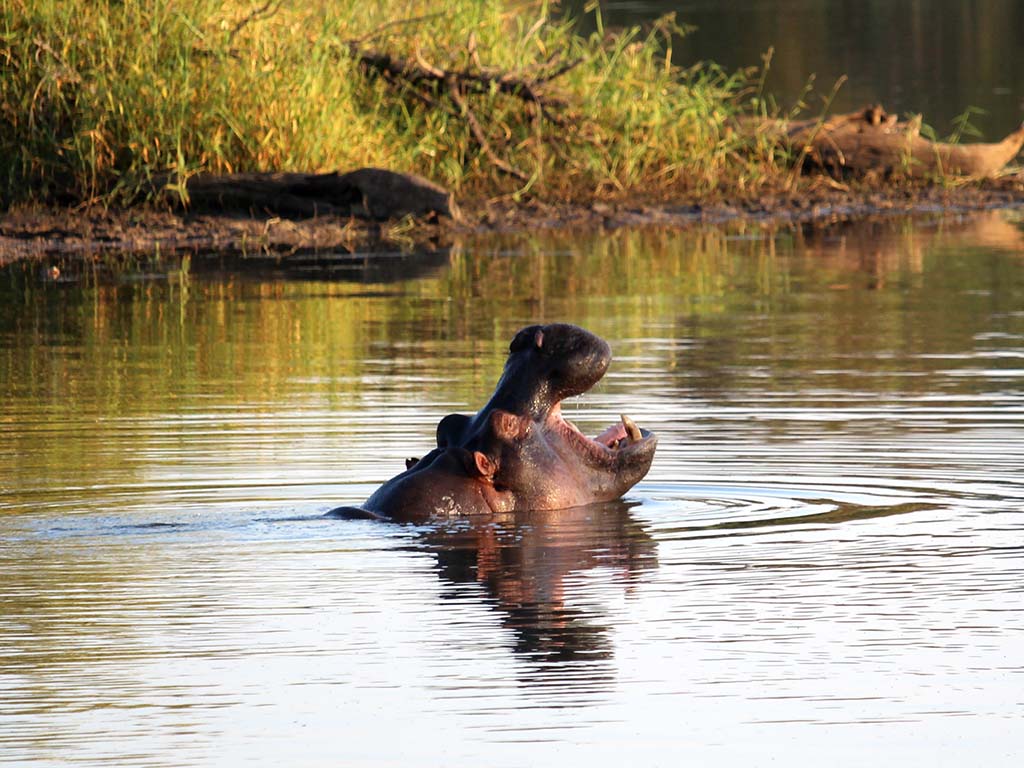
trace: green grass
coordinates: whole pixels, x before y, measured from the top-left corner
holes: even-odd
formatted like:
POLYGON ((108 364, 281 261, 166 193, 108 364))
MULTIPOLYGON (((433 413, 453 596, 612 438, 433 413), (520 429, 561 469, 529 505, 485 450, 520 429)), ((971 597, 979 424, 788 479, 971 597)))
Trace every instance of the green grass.
POLYGON ((783 161, 775 146, 753 146, 730 127, 738 111, 747 108, 758 81, 709 66, 682 71, 670 64, 671 40, 680 32, 668 18, 646 30, 599 31, 583 37, 574 22, 556 17, 545 2, 454 0, 439 14, 425 1, 374 3, 363 0, 249 0, 0 0, 0 204, 28 201, 121 204, 182 193, 181 182, 197 172, 346 170, 367 165, 420 173, 467 197, 512 196, 557 201, 750 189, 770 178, 783 161), (565 103, 559 122, 537 117, 522 100, 494 90, 465 97, 496 155, 524 175, 521 179, 500 170, 482 150, 459 107, 442 87, 416 95, 380 78, 367 76, 352 58, 349 42, 368 36, 363 45, 445 69, 495 68, 526 79, 552 69, 552 61, 581 62, 545 87, 544 93, 565 103))

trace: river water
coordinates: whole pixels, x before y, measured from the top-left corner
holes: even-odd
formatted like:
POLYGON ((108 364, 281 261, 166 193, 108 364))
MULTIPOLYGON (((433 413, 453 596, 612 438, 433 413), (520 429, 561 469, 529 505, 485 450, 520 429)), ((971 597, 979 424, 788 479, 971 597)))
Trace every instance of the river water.
POLYGON ((238 264, 224 258, 62 265, 59 277, 39 265, 0 270, 0 764, 153 766, 760 765, 772 760, 800 763, 1017 766, 1024 744, 1024 214, 873 220, 845 227, 767 232, 745 225, 680 233, 629 231, 484 240, 447 251, 238 264), (429 446, 439 417, 482 405, 498 376, 509 339, 523 324, 559 320, 582 324, 610 340, 616 356, 606 380, 564 410, 591 435, 624 412, 661 436, 652 471, 621 503, 541 515, 417 527, 322 518, 330 506, 357 502, 429 446))
MULTIPOLYGON (((849 111, 880 102, 893 114, 920 114, 941 138, 956 130, 953 120, 971 108, 970 123, 986 141, 998 141, 1024 121, 1024 4, 1018 0, 601 0, 604 23, 610 27, 647 24, 666 13, 675 12, 678 21, 693 28, 692 33, 672 44, 675 62, 686 67, 701 61, 717 62, 728 70, 762 65, 764 54, 773 49, 765 90, 776 97, 780 106, 789 110, 807 88, 808 115, 816 116, 840 77, 846 77, 832 104, 835 111, 849 111)), ((586 0, 566 0, 572 15, 580 17, 586 0)))

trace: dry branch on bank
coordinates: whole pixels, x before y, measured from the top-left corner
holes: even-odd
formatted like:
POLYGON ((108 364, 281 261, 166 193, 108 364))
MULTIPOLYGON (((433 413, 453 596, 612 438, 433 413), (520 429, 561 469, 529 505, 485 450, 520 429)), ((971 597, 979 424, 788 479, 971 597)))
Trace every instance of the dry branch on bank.
POLYGON ((426 84, 447 87, 454 83, 466 90, 481 93, 489 93, 493 88, 502 93, 536 105, 544 110, 560 109, 566 106, 563 100, 545 95, 542 90, 548 84, 582 63, 582 59, 566 62, 558 62, 533 78, 483 68, 477 71, 439 68, 425 61, 421 55, 416 55, 416 61, 371 49, 363 48, 353 42, 349 48, 353 56, 366 70, 383 75, 390 80, 412 86, 420 86, 426 84))
POLYGON ((950 176, 985 178, 997 175, 1020 151, 1024 143, 1024 124, 998 143, 954 144, 930 141, 920 135, 920 118, 901 124, 895 115, 888 114, 878 105, 824 120, 809 120, 789 122, 769 121, 756 125, 754 130, 768 133, 786 144, 808 165, 826 170, 834 176, 876 174, 883 176, 902 175, 916 178, 950 176))
POLYGON ((522 181, 529 180, 529 175, 514 166, 498 154, 467 98, 469 94, 489 95, 495 92, 520 101, 530 110, 530 120, 544 119, 557 125, 565 125, 566 101, 543 92, 546 86, 582 63, 583 59, 565 60, 554 58, 532 77, 480 67, 477 56, 471 56, 478 64, 477 70, 442 68, 427 62, 417 49, 414 60, 365 47, 358 41, 348 43, 351 55, 365 73, 381 77, 388 83, 409 93, 415 98, 431 107, 444 110, 452 117, 464 121, 481 151, 495 169, 522 181), (444 102, 446 96, 450 104, 444 102))

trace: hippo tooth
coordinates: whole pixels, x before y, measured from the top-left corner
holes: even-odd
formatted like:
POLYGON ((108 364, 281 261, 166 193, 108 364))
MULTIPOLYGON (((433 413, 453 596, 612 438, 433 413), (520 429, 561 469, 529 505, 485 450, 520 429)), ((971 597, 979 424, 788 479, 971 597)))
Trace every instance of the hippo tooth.
POLYGON ((624 414, 621 415, 621 420, 631 442, 636 442, 642 440, 642 433, 633 420, 624 414))

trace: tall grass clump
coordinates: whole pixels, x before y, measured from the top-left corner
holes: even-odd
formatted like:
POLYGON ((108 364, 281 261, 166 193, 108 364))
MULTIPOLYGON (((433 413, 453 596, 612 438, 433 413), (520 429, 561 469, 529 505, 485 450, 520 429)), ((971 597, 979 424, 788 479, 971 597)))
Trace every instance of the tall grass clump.
POLYGON ((156 195, 185 196, 184 181, 198 172, 345 170, 367 165, 417 172, 467 195, 524 195, 561 200, 632 194, 656 195, 750 183, 773 161, 772 148, 754 150, 729 127, 743 103, 748 79, 706 66, 683 71, 671 64, 671 41, 680 31, 669 18, 646 30, 598 31, 583 37, 574 22, 553 16, 546 2, 520 3, 485 0, 450 0, 441 13, 424 0, 393 3, 335 0, 0 0, 0 201, 6 206, 18 201, 131 203, 156 195), (498 73, 541 83, 545 107, 496 86, 454 95, 443 83, 407 83, 360 66, 359 51, 383 52, 434 70, 498 73))

